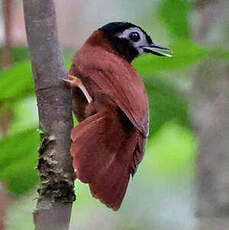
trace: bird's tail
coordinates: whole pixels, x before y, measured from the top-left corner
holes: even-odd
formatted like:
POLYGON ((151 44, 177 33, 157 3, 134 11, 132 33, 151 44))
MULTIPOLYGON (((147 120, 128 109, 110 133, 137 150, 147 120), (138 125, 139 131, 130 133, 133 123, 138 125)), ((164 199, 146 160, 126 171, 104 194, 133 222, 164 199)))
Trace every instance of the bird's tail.
POLYGON ((131 173, 133 173, 134 161, 133 156, 136 146, 136 130, 126 117, 118 111, 114 112, 115 111, 103 111, 89 117, 85 120, 79 123, 79 125, 73 128, 71 137, 73 142, 71 148, 71 153, 73 157, 73 165, 75 169, 77 178, 83 182, 89 184, 92 195, 111 208, 115 210, 119 209, 125 194, 131 173))

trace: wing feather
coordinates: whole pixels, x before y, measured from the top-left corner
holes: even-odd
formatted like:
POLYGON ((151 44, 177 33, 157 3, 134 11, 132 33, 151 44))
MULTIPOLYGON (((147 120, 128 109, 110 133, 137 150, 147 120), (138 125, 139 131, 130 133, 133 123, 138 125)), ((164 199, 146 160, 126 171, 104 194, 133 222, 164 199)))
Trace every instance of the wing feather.
POLYGON ((149 118, 149 112, 148 99, 142 79, 131 65, 131 64, 114 54, 98 47, 92 47, 90 51, 88 51, 88 48, 82 50, 78 52, 73 61, 82 80, 84 82, 87 89, 92 96, 96 93, 92 90, 94 90, 95 86, 104 94, 109 96, 120 108, 126 115, 133 124, 145 137, 148 136, 149 118))

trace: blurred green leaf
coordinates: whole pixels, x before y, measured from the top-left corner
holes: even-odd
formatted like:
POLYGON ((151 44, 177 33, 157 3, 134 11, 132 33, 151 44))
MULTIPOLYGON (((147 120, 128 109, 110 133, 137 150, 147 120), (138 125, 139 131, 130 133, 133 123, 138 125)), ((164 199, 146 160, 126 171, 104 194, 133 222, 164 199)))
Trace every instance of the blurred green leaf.
POLYGON ((14 65, 8 69, 2 72, 0 72, 0 100, 8 100, 13 101, 23 98, 21 97, 29 96, 34 94, 33 80, 31 66, 30 61, 24 61, 23 63, 17 64, 14 65))
POLYGON ((71 66, 72 62, 70 57, 69 59, 68 56, 65 60, 66 68, 69 70, 71 66))
POLYGON ((5 138, 0 141, 0 147, 1 151, 0 156, 0 166, 1 170, 0 175, 0 180, 5 181, 7 184, 10 191, 17 194, 22 194, 28 191, 32 188, 38 183, 39 179, 38 175, 35 169, 37 162, 37 149, 39 145, 39 133, 34 129, 30 129, 32 130, 27 130, 19 133, 15 135, 11 136, 5 138))
POLYGON ((150 136, 154 135, 154 133, 158 131, 167 121, 175 120, 181 124, 186 127, 191 127, 188 114, 188 103, 184 96, 173 86, 174 85, 167 80, 169 79, 160 79, 156 77, 152 78, 148 77, 144 77, 144 80, 148 95, 149 99, 150 111, 150 136))
POLYGON ((13 108, 11 105, 11 108, 13 112, 13 119, 10 124, 9 128, 9 132, 11 135, 24 130, 27 129, 38 127, 39 121, 38 117, 37 104, 35 96, 31 96, 33 97, 22 98, 24 99, 17 101, 18 102, 14 103, 13 108))
POLYGON ((189 23, 189 15, 191 12, 192 7, 191 3, 186 0, 163 0, 161 4, 158 13, 159 11, 159 18, 164 25, 165 25, 166 29, 171 37, 181 39, 188 39, 192 36, 191 35, 189 23))
POLYGON ((147 170, 147 175, 158 177, 158 175, 163 176, 169 177, 175 174, 186 178, 187 174, 194 176, 191 172, 193 169, 195 160, 197 153, 197 142, 192 133, 192 132, 173 121, 164 124, 161 128, 153 137, 149 139, 146 152, 147 152, 146 156, 147 160, 145 158, 144 162, 145 170, 147 170))
POLYGON ((204 58, 212 52, 212 51, 203 48, 197 45, 197 44, 190 40, 181 40, 176 43, 173 44, 169 47, 172 49, 173 53, 173 57, 169 58, 165 57, 160 57, 153 55, 149 54, 141 57, 135 60, 133 63, 135 67, 141 75, 149 75, 153 73, 158 70, 162 71, 166 71, 179 70, 187 67, 193 64, 194 64, 204 58))
MULTIPOLYGON (((29 59, 30 55, 29 56, 29 51, 28 47, 18 46, 20 47, 11 47, 9 48, 11 56, 11 59, 12 63, 15 63, 23 61, 26 59, 29 59)), ((0 61, 2 58, 2 49, 0 49, 0 61)))

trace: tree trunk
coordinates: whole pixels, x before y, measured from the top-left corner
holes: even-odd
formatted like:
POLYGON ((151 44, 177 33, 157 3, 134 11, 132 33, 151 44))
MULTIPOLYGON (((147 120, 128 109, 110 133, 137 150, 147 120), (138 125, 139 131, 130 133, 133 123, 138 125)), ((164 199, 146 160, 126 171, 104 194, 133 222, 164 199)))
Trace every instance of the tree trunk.
MULTIPOLYGON (((4 30, 4 43, 2 48, 1 67, 3 69, 8 68, 11 64, 11 54, 9 48, 11 44, 11 30, 12 26, 11 22, 12 14, 12 0, 3 0, 2 5, 3 10, 4 30)), ((0 182, 0 230, 5 230, 5 222, 7 206, 7 198, 5 189, 4 185, 0 182)), ((0 118, 0 132, 3 137, 8 135, 8 129, 11 119, 12 121, 12 111, 7 109, 6 109, 1 113, 0 118)), ((2 105, 0 102, 0 110, 2 105)))
POLYGON ((57 32, 55 8, 53 0, 23 0, 27 37, 31 55, 33 73, 38 104, 41 135, 41 143, 39 151, 39 159, 38 168, 40 172, 41 181, 41 185, 38 191, 39 195, 37 204, 37 208, 34 214, 35 230, 67 230, 69 226, 72 204, 75 198, 74 191, 74 172, 72 166, 72 161, 69 150, 71 141, 70 138, 70 132, 73 126, 70 90, 66 87, 61 79, 67 76, 67 72, 65 68, 62 54, 57 37, 57 32))
MULTIPOLYGON (((197 165, 198 177, 198 210, 197 214, 198 220, 198 230, 222 230, 229 229, 229 76, 229 68, 228 61, 215 57, 210 57, 198 65, 193 77, 193 100, 192 115, 194 124, 197 129, 197 134, 199 138, 199 153, 197 165)), ((228 23, 226 23, 228 15, 229 4, 228 0, 217 1, 207 0, 198 0, 198 7, 199 23, 195 27, 195 39, 212 49, 211 44, 218 43, 221 49, 228 47, 228 43, 224 38, 224 32, 226 36, 228 29, 228 23)))

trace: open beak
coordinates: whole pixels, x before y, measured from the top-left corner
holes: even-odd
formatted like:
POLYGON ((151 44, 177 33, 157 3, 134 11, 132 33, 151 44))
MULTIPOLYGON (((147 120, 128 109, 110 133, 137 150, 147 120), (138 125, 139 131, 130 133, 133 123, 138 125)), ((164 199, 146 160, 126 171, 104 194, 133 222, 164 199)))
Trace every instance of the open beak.
POLYGON ((172 57, 172 55, 166 52, 163 51, 167 51, 170 52, 172 51, 168 48, 152 43, 152 44, 148 46, 144 46, 142 47, 145 53, 151 53, 155 55, 160 56, 172 57))

